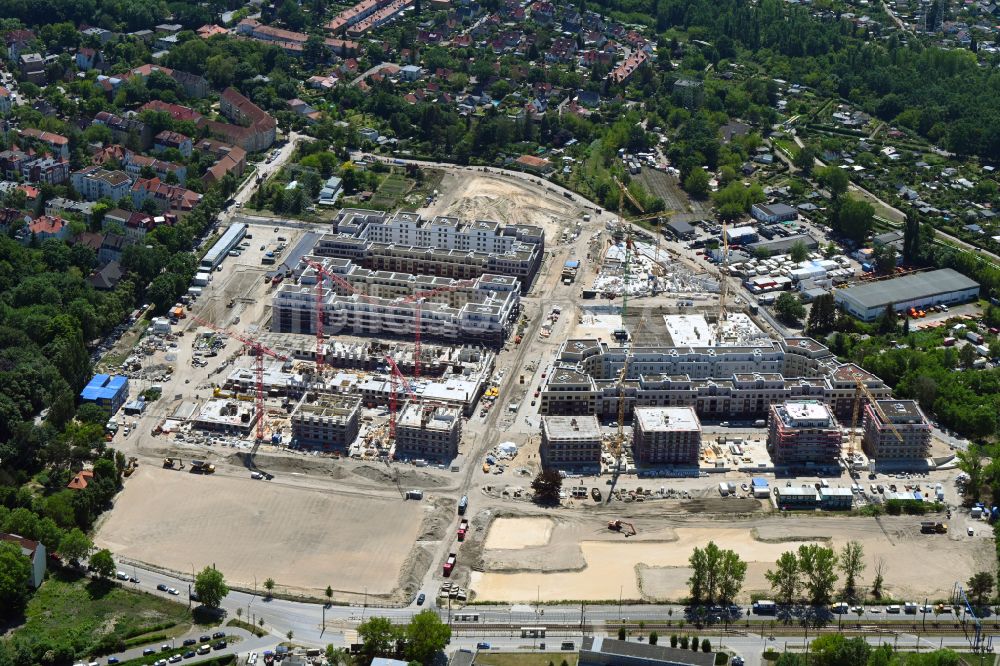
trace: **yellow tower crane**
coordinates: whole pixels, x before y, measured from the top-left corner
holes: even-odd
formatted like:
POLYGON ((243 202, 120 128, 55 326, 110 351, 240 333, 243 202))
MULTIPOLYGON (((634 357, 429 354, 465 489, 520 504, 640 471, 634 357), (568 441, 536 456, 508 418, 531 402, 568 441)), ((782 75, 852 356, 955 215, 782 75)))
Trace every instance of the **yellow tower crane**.
POLYGON ((871 403, 873 409, 880 416, 882 420, 889 428, 899 442, 903 443, 903 436, 898 430, 878 404, 878 400, 871 392, 861 379, 857 377, 856 381, 856 387, 852 410, 851 431, 848 442, 849 446, 848 453, 848 461, 852 461, 856 450, 857 438, 857 431, 858 421, 860 414, 862 399, 865 398, 871 403))

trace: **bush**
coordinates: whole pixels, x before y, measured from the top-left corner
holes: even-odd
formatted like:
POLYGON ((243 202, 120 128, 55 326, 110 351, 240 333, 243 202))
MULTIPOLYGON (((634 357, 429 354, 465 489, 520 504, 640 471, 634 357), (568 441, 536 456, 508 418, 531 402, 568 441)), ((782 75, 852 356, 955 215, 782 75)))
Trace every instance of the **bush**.
POLYGON ((692 636, 691 638, 691 642, 690 646, 693 651, 697 651, 698 650, 699 640, 697 636, 692 636))
MULTIPOLYGON (((157 634, 153 635, 138 637, 122 641, 124 648, 128 648, 151 643, 157 643, 166 640, 167 638, 166 634, 157 634)), ((112 650, 113 652, 117 650, 112 650)))
POLYGON ((677 648, 678 644, 678 637, 676 634, 672 634, 670 638, 670 646, 673 648, 677 648))
POLYGON ((689 645, 689 638, 686 636, 681 636, 680 639, 680 648, 683 649, 688 649, 689 645))
POLYGON ((717 652, 715 658, 715 666, 727 666, 730 658, 728 654, 724 652, 717 652))
POLYGON ((627 632, 626 634, 626 629, 623 627, 619 627, 618 632, 618 640, 622 640, 622 641, 626 640, 627 632))
POLYGON ((652 645, 657 645, 658 641, 658 634, 656 631, 652 631, 649 636, 649 644, 652 645))
POLYGON ((707 653, 711 653, 711 644, 709 638, 702 639, 701 646, 702 652, 707 653))
POLYGON ((765 661, 774 662, 780 657, 779 653, 772 648, 768 648, 763 654, 762 657, 765 661))

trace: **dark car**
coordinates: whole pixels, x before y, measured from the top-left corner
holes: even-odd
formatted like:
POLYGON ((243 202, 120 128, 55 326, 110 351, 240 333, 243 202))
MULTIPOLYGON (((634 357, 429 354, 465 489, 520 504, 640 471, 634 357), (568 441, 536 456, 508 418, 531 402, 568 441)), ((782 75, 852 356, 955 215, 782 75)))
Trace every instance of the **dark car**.
POLYGON ((162 591, 166 592, 168 588, 169 587, 165 584, 160 583, 156 587, 157 591, 162 591))
POLYGON ((216 650, 222 650, 226 648, 228 643, 224 640, 220 640, 212 647, 216 650))
POLYGON ((212 638, 215 639, 223 639, 226 637, 226 633, 223 631, 220 631, 213 633, 212 638))
POLYGON ((426 598, 425 594, 421 592, 418 596, 416 600, 417 605, 423 605, 423 602, 424 604, 426 598))
POLYGON ((486 650, 490 649, 490 644, 486 642, 479 642, 476 646, 478 650, 486 650))
POLYGON ((191 650, 189 651, 188 651, 183 654, 183 658, 186 659, 192 658, 196 656, 196 652, 192 650, 191 650))
POLYGON ((183 646, 189 646, 197 644, 197 640, 193 638, 188 638, 190 639, 185 639, 183 642, 183 646))
POLYGON ((153 648, 145 648, 143 651, 143 656, 147 656, 150 655, 155 654, 156 650, 153 648))
POLYGON ((205 643, 211 640, 210 636, 206 634, 207 635, 203 635, 200 637, 198 642, 203 643, 205 643))
POLYGON ((117 664, 120 662, 119 658, 115 657, 109 657, 107 661, 107 664, 111 665, 112 664, 117 664))

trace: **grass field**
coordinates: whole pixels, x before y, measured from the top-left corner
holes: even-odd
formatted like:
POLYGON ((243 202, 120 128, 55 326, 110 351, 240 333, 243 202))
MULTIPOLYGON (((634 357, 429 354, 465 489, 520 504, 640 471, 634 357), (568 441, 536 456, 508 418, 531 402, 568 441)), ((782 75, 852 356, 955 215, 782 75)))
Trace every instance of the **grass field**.
POLYGON ((495 653, 481 650, 476 656, 476 664, 487 666, 546 666, 550 663, 560 666, 564 660, 570 666, 576 666, 578 661, 578 652, 525 652, 495 653))
POLYGON ((28 604, 25 624, 16 630, 16 634, 31 641, 47 641, 54 644, 70 642, 78 654, 92 652, 103 640, 107 645, 114 639, 124 639, 150 632, 165 633, 178 625, 190 626, 191 614, 185 606, 166 599, 128 590, 110 581, 95 581, 55 572, 40 588, 28 604))
POLYGON ((373 206, 380 209, 389 210, 395 208, 402 197, 410 190, 411 184, 402 174, 390 173, 382 182, 372 197, 371 202, 373 206))

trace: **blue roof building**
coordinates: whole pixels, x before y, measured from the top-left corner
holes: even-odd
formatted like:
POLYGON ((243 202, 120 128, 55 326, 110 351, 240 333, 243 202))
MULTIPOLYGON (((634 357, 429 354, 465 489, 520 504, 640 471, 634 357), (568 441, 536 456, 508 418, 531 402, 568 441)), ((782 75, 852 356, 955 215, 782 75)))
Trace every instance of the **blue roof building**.
POLYGON ((81 401, 94 403, 108 411, 109 416, 113 416, 128 398, 129 390, 128 378, 124 376, 113 376, 105 374, 96 374, 80 394, 81 401))

